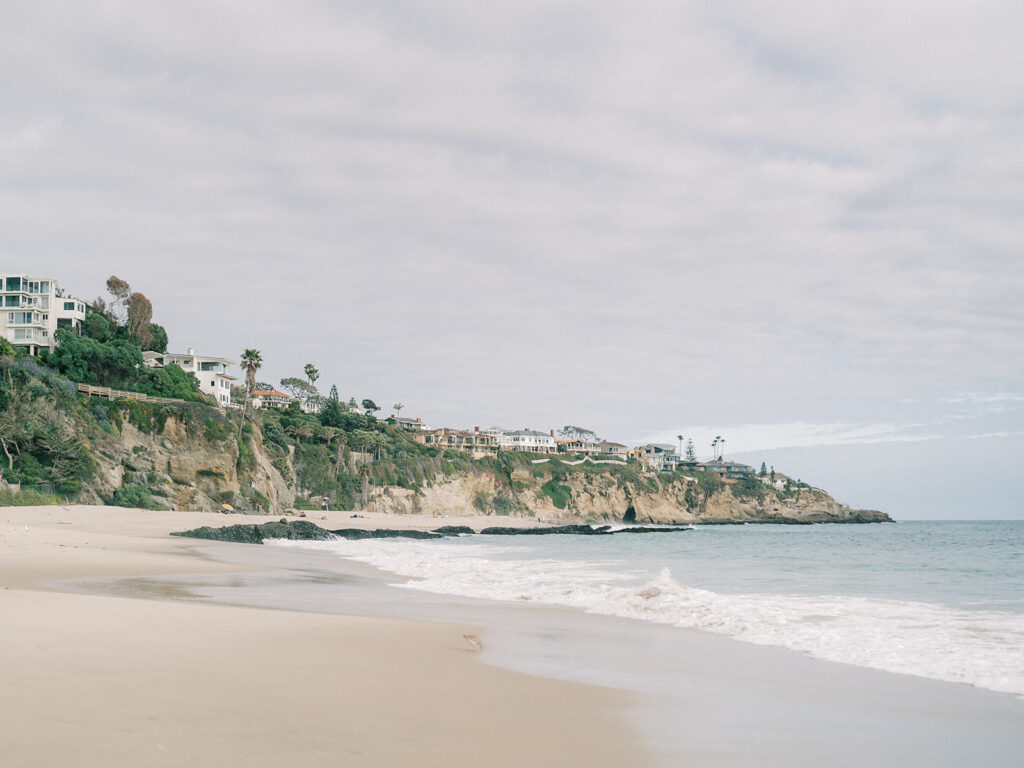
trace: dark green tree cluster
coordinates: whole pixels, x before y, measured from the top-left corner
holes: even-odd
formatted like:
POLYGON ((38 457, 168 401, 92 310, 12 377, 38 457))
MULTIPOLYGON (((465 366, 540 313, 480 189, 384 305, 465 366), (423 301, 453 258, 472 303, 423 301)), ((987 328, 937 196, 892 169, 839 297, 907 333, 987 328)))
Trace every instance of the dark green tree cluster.
POLYGON ((57 346, 54 352, 41 355, 46 363, 75 382, 111 387, 155 396, 200 401, 204 400, 194 375, 174 365, 152 369, 143 364, 143 351, 166 352, 167 334, 163 327, 151 322, 152 306, 143 294, 131 292, 129 285, 115 276, 106 283, 113 299, 108 303, 100 297, 88 310, 80 334, 69 328, 59 328, 56 333, 57 346))
POLYGON ((39 366, 29 358, 0 355, 0 448, 3 454, 0 458, 0 473, 8 483, 19 483, 29 489, 37 490, 45 485, 52 486, 54 492, 63 496, 71 496, 78 492, 83 481, 94 468, 94 463, 82 438, 59 413, 60 409, 74 409, 78 404, 71 388, 66 381, 39 366))

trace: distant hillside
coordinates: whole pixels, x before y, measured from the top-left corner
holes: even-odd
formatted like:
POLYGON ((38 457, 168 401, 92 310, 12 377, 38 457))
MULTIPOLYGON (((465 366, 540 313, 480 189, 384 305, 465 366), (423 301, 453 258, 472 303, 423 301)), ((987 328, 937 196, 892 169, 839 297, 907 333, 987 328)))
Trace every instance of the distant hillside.
MULTIPOLYGON (((332 399, 319 417, 290 409, 250 412, 240 428, 241 413, 198 402, 153 403, 133 398, 110 400, 78 394, 75 384, 29 359, 0 356, 0 467, 3 484, 18 484, 26 492, 49 494, 50 499, 140 507, 212 510, 229 503, 233 508, 278 514, 293 508, 313 508, 325 494, 334 508, 378 510, 407 514, 456 513, 531 516, 563 521, 682 523, 767 522, 875 522, 889 519, 883 513, 850 509, 818 490, 794 483, 780 490, 751 478, 731 484, 705 473, 643 475, 638 465, 567 464, 555 456, 540 464, 534 454, 507 452, 477 460, 460 451, 422 446, 393 424, 356 412, 332 399)), ((17 494, 6 493, 2 497, 17 504, 17 494)))

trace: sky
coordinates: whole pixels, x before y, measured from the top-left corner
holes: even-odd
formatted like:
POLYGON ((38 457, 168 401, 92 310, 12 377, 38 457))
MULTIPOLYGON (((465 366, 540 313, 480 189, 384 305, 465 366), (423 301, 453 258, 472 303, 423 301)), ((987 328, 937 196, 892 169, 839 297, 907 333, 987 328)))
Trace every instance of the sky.
POLYGON ((371 2, 0 2, 0 270, 56 278, 69 293, 92 300, 114 273, 150 298, 172 348, 237 359, 244 348, 258 348, 265 362, 258 378, 274 383, 314 362, 326 387, 441 426, 551 429, 577 424, 624 443, 693 438, 700 457, 710 457, 713 436, 725 437, 726 458, 767 465, 830 491, 848 505, 885 510, 897 518, 1024 518, 1024 3, 854 0, 803 2, 371 2))

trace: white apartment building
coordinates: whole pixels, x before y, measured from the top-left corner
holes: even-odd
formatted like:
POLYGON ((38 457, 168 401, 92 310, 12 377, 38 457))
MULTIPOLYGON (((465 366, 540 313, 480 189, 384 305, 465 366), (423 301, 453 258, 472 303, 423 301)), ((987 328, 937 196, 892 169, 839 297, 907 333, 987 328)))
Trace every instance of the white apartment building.
POLYGON ((230 407, 231 383, 237 379, 227 373, 229 367, 237 364, 229 360, 221 358, 196 355, 194 349, 190 348, 185 354, 161 353, 150 351, 143 352, 143 358, 146 365, 152 367, 161 367, 172 364, 177 365, 185 371, 193 373, 196 377, 201 391, 214 398, 221 407, 230 407))
POLYGON ((85 318, 86 301, 72 297, 59 295, 57 280, 13 274, 0 274, 0 335, 17 347, 26 347, 29 354, 35 355, 44 349, 52 352, 56 346, 55 333, 58 328, 65 327, 79 331, 85 318))
MULTIPOLYGON (((505 432, 497 435, 499 447, 504 450, 511 450, 540 453, 557 453, 557 448, 553 432, 546 433, 528 429, 505 432)), ((491 434, 494 427, 488 430, 484 430, 484 434, 491 434)))

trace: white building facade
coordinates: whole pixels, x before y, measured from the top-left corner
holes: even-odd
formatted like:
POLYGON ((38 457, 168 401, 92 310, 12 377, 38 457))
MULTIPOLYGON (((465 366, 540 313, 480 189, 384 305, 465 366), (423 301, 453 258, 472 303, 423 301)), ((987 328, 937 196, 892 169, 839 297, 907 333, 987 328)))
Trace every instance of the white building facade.
POLYGON ((148 352, 142 353, 145 364, 151 367, 162 367, 173 364, 196 376, 201 391, 214 398, 220 407, 228 407, 231 403, 230 399, 231 385, 237 378, 228 374, 228 369, 237 364, 229 360, 221 358, 196 355, 195 350, 190 348, 186 354, 148 352))
MULTIPOLYGON (((497 436, 499 447, 504 450, 512 450, 539 453, 557 453, 557 445, 553 434, 546 433, 528 429, 504 432, 497 436)), ((490 429, 484 432, 489 433, 490 429)))
POLYGON ((65 327, 80 332, 86 311, 86 301, 72 297, 59 295, 57 280, 13 274, 0 274, 0 337, 6 338, 13 346, 26 348, 29 354, 36 355, 42 350, 53 351, 56 345, 55 333, 58 328, 65 327))

